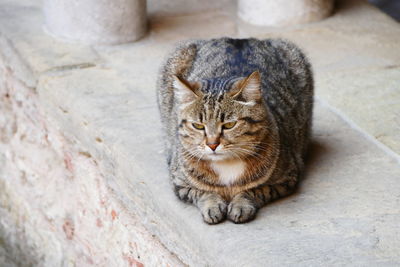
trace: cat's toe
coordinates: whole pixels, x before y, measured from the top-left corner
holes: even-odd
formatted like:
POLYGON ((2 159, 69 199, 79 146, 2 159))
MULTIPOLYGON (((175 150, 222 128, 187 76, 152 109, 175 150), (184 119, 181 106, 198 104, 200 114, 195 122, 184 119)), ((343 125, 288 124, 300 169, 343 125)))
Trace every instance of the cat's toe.
POLYGON ((201 208, 201 211, 203 218, 204 221, 209 224, 216 224, 222 222, 226 217, 227 206, 226 203, 222 202, 216 203, 209 203, 209 205, 207 205, 201 208))
POLYGON ((228 215, 227 213, 229 220, 230 220, 235 223, 244 223, 253 220, 255 217, 257 212, 257 208, 252 205, 248 203, 239 203, 231 202, 228 208, 228 215))

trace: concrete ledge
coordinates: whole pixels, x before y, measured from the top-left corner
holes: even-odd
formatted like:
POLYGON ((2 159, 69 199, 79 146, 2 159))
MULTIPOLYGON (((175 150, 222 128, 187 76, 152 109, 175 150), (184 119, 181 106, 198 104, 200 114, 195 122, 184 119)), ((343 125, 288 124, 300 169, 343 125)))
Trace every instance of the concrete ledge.
MULTIPOLYGON (((399 200, 400 186, 396 178, 400 176, 399 156, 395 151, 391 154, 377 146, 370 129, 359 122, 368 121, 367 116, 356 117, 352 110, 344 108, 358 106, 363 112, 367 109, 355 101, 348 101, 348 106, 341 106, 341 98, 358 99, 355 93, 346 94, 343 88, 356 90, 372 76, 371 89, 387 78, 397 85, 396 67, 388 68, 398 57, 397 37, 388 36, 399 29, 391 20, 369 6, 356 1, 345 5, 328 21, 295 28, 279 33, 258 28, 239 28, 241 36, 284 36, 302 45, 309 54, 316 73, 317 97, 314 125, 314 136, 306 175, 297 194, 263 208, 254 222, 239 226, 228 222, 214 226, 204 224, 197 209, 179 202, 171 191, 166 169, 155 97, 155 82, 160 61, 175 41, 196 37, 205 38, 224 35, 237 36, 236 24, 231 15, 223 11, 179 17, 163 17, 153 21, 150 35, 139 43, 112 47, 90 47, 62 44, 42 34, 40 26, 41 18, 36 1, 28 4, 22 1, 2 1, 0 9, 1 55, 1 109, 5 111, 7 123, 0 123, 2 136, 10 137, 0 141, 2 151, 10 151, 0 157, 0 237, 7 253, 11 253, 24 264, 62 265, 76 258, 78 264, 150 265, 231 266, 258 266, 267 264, 274 266, 347 265, 381 265, 394 266, 400 263, 399 200), (357 47, 354 32, 369 43, 357 47), (218 18, 218 27, 210 28, 209 16, 218 18), (368 76, 365 68, 376 67, 375 75, 368 76), (34 140, 21 140, 23 133, 34 140), (370 31, 362 25, 371 21, 370 31), (380 30, 374 23, 384 25, 384 31, 380 30), (346 60, 357 54, 357 61, 346 60), (32 157, 38 151, 44 151, 40 156, 32 157)), ((397 134, 388 135, 394 143, 398 143, 397 134)), ((382 101, 393 101, 382 95, 382 101)))

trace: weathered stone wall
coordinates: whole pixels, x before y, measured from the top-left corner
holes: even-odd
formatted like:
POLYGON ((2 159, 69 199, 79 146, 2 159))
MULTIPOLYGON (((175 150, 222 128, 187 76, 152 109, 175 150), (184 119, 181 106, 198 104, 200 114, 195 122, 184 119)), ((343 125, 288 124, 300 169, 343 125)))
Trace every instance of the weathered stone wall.
POLYGON ((29 87, 17 78, 3 57, 0 57, 0 215, 0 244, 8 260, 20 266, 143 266, 142 262, 146 262, 149 266, 180 266, 182 263, 165 249, 154 237, 150 235, 131 213, 123 208, 106 185, 97 160, 75 141, 66 139, 57 129, 42 109, 35 88, 29 87))

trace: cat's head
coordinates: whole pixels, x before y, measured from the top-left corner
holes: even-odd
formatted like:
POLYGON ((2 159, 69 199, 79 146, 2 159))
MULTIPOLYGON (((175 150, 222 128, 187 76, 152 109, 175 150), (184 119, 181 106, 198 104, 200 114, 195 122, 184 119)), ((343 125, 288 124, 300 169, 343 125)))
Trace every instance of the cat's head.
POLYGON ((174 92, 176 101, 179 126, 178 131, 179 137, 184 149, 185 156, 206 160, 242 159, 252 155, 256 155, 264 146, 265 137, 268 132, 268 118, 262 95, 260 75, 257 70, 247 77, 230 78, 228 79, 222 78, 198 81, 187 81, 174 75, 174 92))

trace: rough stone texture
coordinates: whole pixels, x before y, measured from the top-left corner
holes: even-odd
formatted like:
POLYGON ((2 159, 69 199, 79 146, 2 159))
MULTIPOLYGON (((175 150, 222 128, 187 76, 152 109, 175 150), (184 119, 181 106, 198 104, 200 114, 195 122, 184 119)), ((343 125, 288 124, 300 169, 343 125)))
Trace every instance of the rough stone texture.
POLYGON ((338 71, 334 74, 326 74, 322 76, 319 82, 327 86, 321 87, 321 94, 325 94, 325 99, 345 114, 351 114, 351 119, 368 132, 375 138, 400 154, 400 65, 389 65, 380 69, 369 68, 349 71, 338 71), (340 89, 340 84, 344 84, 347 86, 340 89))
POLYGON ((181 262, 144 228, 137 217, 123 207, 106 184, 106 180, 99 167, 98 161, 76 141, 67 140, 44 114, 36 92, 15 78, 10 67, 4 64, 4 59, 0 56, 0 138, 0 214, 0 266, 15 264, 19 266, 143 266, 142 261, 151 266, 182 266, 181 262))
POLYGON ((146 0, 115 0, 111 1, 97 0, 87 0, 83 1, 77 0, 45 0, 43 9, 45 14, 46 22, 46 28, 49 33, 65 40, 90 44, 116 44, 134 41, 140 38, 145 34, 147 26, 146 0))
MULTIPOLYGON (((41 18, 35 1, 2 1, 0 10, 1 60, 7 77, 7 90, 11 89, 12 109, 2 93, 1 109, 6 110, 4 120, 17 123, 0 123, 5 139, 1 141, 1 151, 11 151, 1 155, 0 166, 0 236, 6 251, 32 263, 54 266, 72 257, 79 259, 78 263, 111 264, 103 259, 115 259, 122 265, 143 263, 150 266, 168 263, 173 266, 184 263, 193 266, 304 266, 348 265, 359 266, 398 266, 400 262, 399 206, 400 202, 400 169, 398 151, 390 153, 386 145, 400 142, 392 124, 385 124, 386 140, 375 139, 371 128, 365 127, 372 113, 358 99, 367 97, 361 89, 370 86, 371 99, 384 92, 371 89, 385 81, 387 92, 398 79, 395 66, 400 53, 396 35, 399 26, 371 7, 358 1, 342 1, 336 15, 324 22, 275 31, 235 24, 231 13, 225 10, 182 16, 159 17, 151 22, 151 31, 148 37, 134 44, 111 47, 98 47, 73 46, 52 40, 39 31, 41 18), (207 37, 226 36, 286 37, 300 44, 308 53, 315 70, 317 100, 314 123, 314 135, 306 174, 297 194, 263 208, 254 222, 238 226, 228 222, 213 226, 204 224, 197 209, 179 202, 174 195, 168 181, 155 96, 155 83, 158 67, 164 55, 178 39, 207 37), (20 139, 25 129, 32 133, 33 144, 20 139), (136 242, 137 247, 130 252, 129 242, 136 242), (30 174, 24 183, 22 171, 30 174), (130 259, 123 258, 128 251, 130 259), (105 208, 100 200, 106 199, 105 208), (175 254, 178 260, 166 250, 175 254)), ((374 118, 383 119, 382 104, 397 100, 382 95, 374 118)))
POLYGON ((334 4, 334 0, 238 0, 238 14, 241 19, 252 24, 263 26, 282 26, 295 25, 301 23, 305 23, 320 20, 330 15, 333 9, 334 4))

